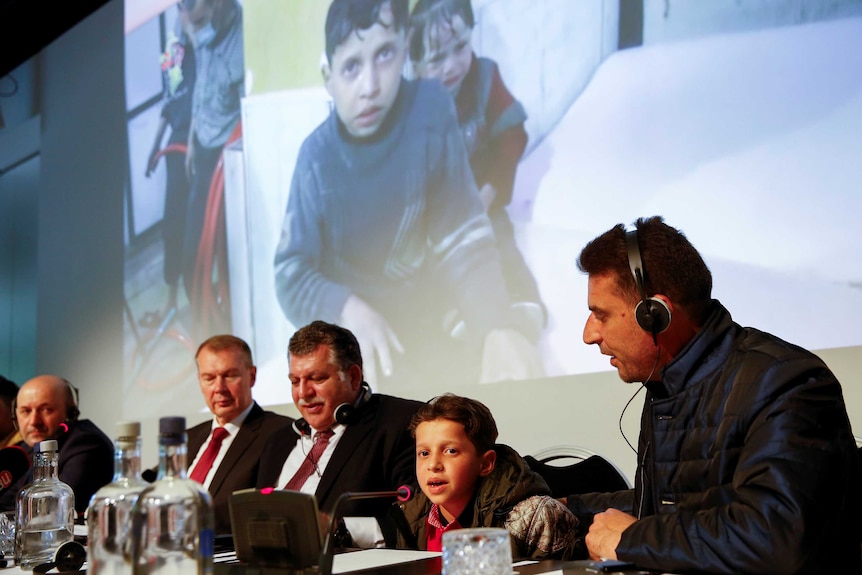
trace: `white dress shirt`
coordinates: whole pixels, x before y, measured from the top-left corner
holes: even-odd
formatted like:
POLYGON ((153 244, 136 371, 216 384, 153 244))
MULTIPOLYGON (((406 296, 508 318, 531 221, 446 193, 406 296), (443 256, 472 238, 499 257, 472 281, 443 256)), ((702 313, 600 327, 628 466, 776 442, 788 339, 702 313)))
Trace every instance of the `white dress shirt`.
MULTIPOLYGON (((356 547, 365 548, 381 547, 385 545, 382 531, 376 519, 371 517, 345 517, 344 521, 356 547)), ((302 463, 308 456, 313 446, 317 431, 312 429, 312 435, 301 434, 285 462, 275 487, 282 490, 291 478, 295 475, 302 463)), ((339 441, 346 431, 346 426, 336 423, 330 428, 334 433, 330 439, 329 443, 317 463, 316 468, 299 490, 304 493, 315 494, 323 474, 339 441)))
POLYGON ((221 426, 213 418, 211 430, 204 442, 202 443, 189 468, 188 475, 191 475, 200 458, 209 444, 212 438, 213 430, 218 427, 224 427, 228 434, 223 440, 218 453, 207 475, 202 483, 204 488, 209 489, 212 480, 231 444, 238 433, 241 426, 254 405, 253 401, 242 413, 231 421, 221 426))

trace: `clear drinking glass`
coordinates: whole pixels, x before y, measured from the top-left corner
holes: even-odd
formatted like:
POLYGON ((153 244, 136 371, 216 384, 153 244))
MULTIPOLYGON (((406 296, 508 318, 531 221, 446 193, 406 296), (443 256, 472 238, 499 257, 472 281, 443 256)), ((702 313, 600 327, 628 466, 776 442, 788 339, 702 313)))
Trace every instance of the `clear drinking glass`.
POLYGON ((512 554, 509 534, 504 528, 469 528, 445 532, 442 539, 442 575, 512 575, 512 554))
POLYGON ((15 544, 15 534, 16 512, 2 512, 0 515, 0 554, 4 558, 10 558, 14 556, 15 544))

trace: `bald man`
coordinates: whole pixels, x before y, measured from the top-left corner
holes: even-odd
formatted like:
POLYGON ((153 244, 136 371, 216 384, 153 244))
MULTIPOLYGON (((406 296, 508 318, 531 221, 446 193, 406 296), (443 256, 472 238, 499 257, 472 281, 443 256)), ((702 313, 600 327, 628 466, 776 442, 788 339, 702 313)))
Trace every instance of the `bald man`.
MULTIPOLYGON (((49 439, 57 439, 59 454, 58 469, 59 479, 72 487, 75 495, 75 508, 80 517, 84 512, 93 493, 112 480, 114 451, 112 441, 90 420, 79 420, 75 388, 66 380, 55 375, 39 375, 22 385, 16 397, 15 415, 18 427, 24 441, 31 450, 37 443, 49 439)), ((29 473, 0 497, 0 510, 8 511, 15 510, 15 495, 23 486, 32 481, 32 468, 29 473)))

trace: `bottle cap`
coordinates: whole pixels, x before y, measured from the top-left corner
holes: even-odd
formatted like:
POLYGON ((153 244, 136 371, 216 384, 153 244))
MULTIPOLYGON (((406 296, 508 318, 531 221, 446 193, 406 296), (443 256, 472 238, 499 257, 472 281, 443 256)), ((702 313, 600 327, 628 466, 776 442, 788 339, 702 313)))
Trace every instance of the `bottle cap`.
POLYGON ((116 435, 118 444, 122 447, 134 447, 141 433, 141 426, 140 422, 134 421, 121 421, 116 424, 116 435))
POLYGON ((46 440, 39 443, 39 449, 41 453, 50 452, 56 452, 58 448, 58 444, 56 440, 46 440))
POLYGON ((184 417, 173 416, 160 418, 159 423, 159 440, 161 445, 176 445, 185 442, 185 427, 186 425, 184 417))

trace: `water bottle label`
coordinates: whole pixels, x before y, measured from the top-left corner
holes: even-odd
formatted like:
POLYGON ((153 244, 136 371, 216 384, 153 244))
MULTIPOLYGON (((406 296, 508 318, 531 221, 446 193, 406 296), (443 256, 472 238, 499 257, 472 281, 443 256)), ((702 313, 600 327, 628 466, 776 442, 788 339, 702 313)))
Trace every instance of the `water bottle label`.
POLYGON ((214 531, 211 529, 205 529, 200 531, 200 552, 202 558, 212 558, 214 554, 214 531))

